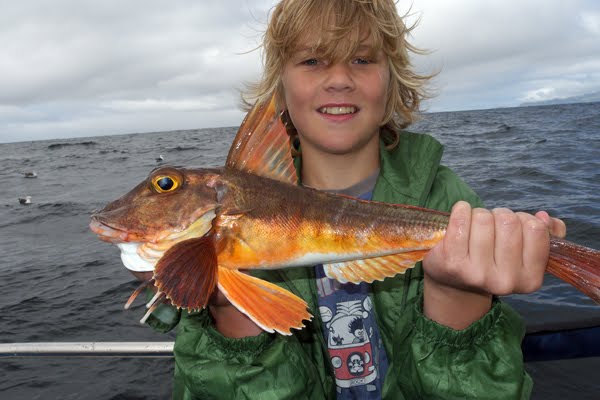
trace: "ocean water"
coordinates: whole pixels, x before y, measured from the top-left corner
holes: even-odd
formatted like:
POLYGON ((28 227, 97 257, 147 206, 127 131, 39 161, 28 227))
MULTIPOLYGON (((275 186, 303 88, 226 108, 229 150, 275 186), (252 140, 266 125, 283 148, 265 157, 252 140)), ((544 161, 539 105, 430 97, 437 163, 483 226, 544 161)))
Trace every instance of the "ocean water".
MULTIPOLYGON (((145 310, 139 302, 128 312, 121 308, 138 283, 121 265, 117 248, 100 241, 88 230, 89 214, 130 189, 158 165, 157 156, 162 155, 165 163, 189 166, 222 166, 236 128, 209 129, 0 144, 0 276, 0 342, 85 341, 171 341, 174 335, 157 333, 137 322, 145 310), (17 198, 31 195, 31 205, 21 205, 17 198), (23 173, 37 171, 37 179, 26 179, 23 173)), ((507 207, 528 212, 543 209, 566 220, 569 240, 600 249, 600 103, 580 104, 426 114, 411 130, 431 133, 447 146, 443 162, 459 173, 482 197, 489 207, 507 207)), ((0 399, 162 399, 170 396, 174 360, 167 358, 46 358, 0 358, 0 399)), ((549 276, 542 289, 534 294, 514 296, 508 299, 525 318, 530 331, 563 327, 600 325, 600 307, 566 284, 549 276)), ((534 399, 598 398, 600 357, 526 364, 535 381, 534 399)))

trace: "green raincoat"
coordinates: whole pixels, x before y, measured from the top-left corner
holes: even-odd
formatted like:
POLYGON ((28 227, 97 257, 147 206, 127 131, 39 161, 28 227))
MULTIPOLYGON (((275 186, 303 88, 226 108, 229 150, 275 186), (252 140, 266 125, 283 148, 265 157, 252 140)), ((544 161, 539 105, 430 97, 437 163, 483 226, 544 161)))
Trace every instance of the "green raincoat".
MULTIPOLYGON (((488 313, 469 327, 459 331, 440 325, 424 316, 422 312, 422 287, 423 273, 420 264, 405 274, 373 283, 371 296, 389 364, 382 391, 382 399, 528 399, 533 383, 524 370, 520 344, 524 333, 524 327, 520 317, 508 306, 496 300, 488 313)), ((216 331, 207 310, 195 313, 179 312, 168 306, 160 306, 149 319, 149 325, 166 332, 176 326, 174 399, 336 399, 336 386, 318 312, 314 267, 273 271, 258 271, 255 275, 280 285, 306 300, 315 318, 301 331, 297 331, 291 336, 263 333, 258 336, 239 339, 226 338, 216 331)), ((373 194, 373 200, 412 205, 447 211, 459 200, 466 200, 474 206, 482 206, 482 202, 471 189, 450 170, 440 164, 443 149, 439 142, 427 135, 402 132, 399 146, 391 152, 381 148, 381 169, 373 194)))

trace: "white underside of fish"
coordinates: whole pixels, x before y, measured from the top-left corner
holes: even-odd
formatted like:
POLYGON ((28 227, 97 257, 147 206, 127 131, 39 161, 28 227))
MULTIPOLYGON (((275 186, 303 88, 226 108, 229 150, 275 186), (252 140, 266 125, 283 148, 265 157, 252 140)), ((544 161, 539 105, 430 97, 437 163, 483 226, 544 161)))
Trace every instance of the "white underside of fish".
POLYGON ((136 242, 125 242, 119 243, 117 245, 121 251, 121 259, 123 263, 126 268, 132 271, 139 272, 150 272, 154 270, 155 264, 150 262, 142 257, 138 254, 138 249, 142 243, 136 242))

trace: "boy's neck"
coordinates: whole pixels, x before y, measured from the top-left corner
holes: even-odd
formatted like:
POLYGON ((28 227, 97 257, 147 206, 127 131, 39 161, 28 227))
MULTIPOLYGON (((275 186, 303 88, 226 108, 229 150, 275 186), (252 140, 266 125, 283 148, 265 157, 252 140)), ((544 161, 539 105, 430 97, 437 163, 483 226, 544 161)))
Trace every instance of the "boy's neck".
POLYGON ((341 155, 321 154, 303 151, 302 156, 302 182, 304 186, 308 186, 320 190, 343 190, 364 181, 380 170, 379 146, 368 151, 341 155))

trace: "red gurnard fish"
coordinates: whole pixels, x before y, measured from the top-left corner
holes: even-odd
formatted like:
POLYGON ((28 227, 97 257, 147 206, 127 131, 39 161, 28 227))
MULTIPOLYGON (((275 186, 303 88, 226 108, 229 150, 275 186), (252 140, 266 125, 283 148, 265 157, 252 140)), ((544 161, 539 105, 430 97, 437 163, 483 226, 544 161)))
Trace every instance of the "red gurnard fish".
MULTIPOLYGON (((323 264, 327 276, 342 282, 371 282, 402 273, 416 264, 444 236, 449 214, 427 209, 354 199, 298 186, 287 134, 272 101, 267 105, 255 107, 246 117, 231 147, 225 167, 216 169, 192 169, 167 166, 154 169, 148 178, 128 193, 92 216, 91 229, 104 240, 119 245, 124 266, 135 271, 152 271, 157 292, 144 319, 165 299, 177 307, 193 310, 204 308, 217 286, 235 307, 247 315, 264 330, 289 335, 292 328, 300 329, 312 317, 304 300, 274 284, 249 275, 239 270, 274 269, 323 264)), ((577 287, 600 303, 600 252, 553 238, 548 271, 577 287)), ((140 290, 130 297, 127 307, 140 290)))

